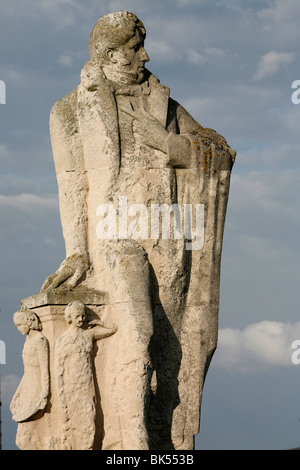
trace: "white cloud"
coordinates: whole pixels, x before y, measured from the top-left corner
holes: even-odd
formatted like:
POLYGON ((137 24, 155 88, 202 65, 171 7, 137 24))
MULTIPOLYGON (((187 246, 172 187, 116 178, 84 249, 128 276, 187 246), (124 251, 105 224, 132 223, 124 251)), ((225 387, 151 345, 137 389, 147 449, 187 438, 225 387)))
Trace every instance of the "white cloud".
POLYGON ((9 152, 7 146, 2 144, 0 144, 0 158, 4 158, 5 156, 5 158, 9 156, 9 152))
POLYGON ((300 11, 300 7, 299 0, 289 0, 288 2, 285 0, 274 0, 271 2, 269 2, 269 6, 258 11, 257 17, 265 20, 276 23, 280 23, 280 25, 291 23, 296 20, 298 22, 299 15, 300 11))
POLYGON ((48 209, 46 208, 53 209, 58 209, 58 198, 53 196, 54 197, 43 197, 32 194, 21 193, 23 194, 8 196, 0 195, 0 208, 18 209, 22 211, 27 211, 34 212, 37 208, 48 209))
MULTIPOLYGON (((286 128, 291 134, 291 135, 295 137, 295 141, 298 142, 299 130, 300 106, 299 103, 298 105, 294 105, 293 108, 290 108, 286 110, 282 111, 282 117, 286 126, 286 128)), ((299 152, 297 152, 298 154, 299 156, 299 152)))
MULTIPOLYGON (((239 153, 239 161, 240 167, 246 167, 250 170, 259 168, 260 170, 272 168, 273 171, 279 168, 287 168, 287 162, 289 162, 289 167, 293 167, 293 162, 297 168, 298 164, 300 149, 300 145, 292 142, 283 142, 276 145, 271 145, 265 148, 251 147, 245 151, 239 153)), ((296 123, 293 123, 297 116, 286 118, 286 125, 291 127, 292 131, 296 130, 296 123)), ((298 174, 289 174, 293 178, 298 174)))
POLYGON ((21 86, 19 85, 23 84, 24 79, 24 75, 23 71, 19 71, 11 67, 9 67, 5 69, 5 74, 6 84, 9 89, 11 85, 16 85, 21 86))
POLYGON ((233 174, 232 179, 232 190, 240 196, 231 202, 233 208, 242 210, 246 207, 251 207, 258 214, 262 216, 273 216, 282 218, 285 215, 299 222, 298 198, 298 190, 300 182, 300 175, 299 171, 288 170, 269 173, 256 171, 244 177, 237 174, 233 174))
POLYGON ((137 0, 128 0, 126 1, 126 5, 124 5, 124 0, 111 0, 109 3, 109 11, 107 12, 121 11, 125 10, 134 12, 136 14, 147 10, 150 5, 150 1, 149 3, 145 1, 137 0))
MULTIPOLYGON (((236 139, 234 145, 240 142, 245 149, 245 142, 253 141, 257 142, 261 141, 269 143, 270 139, 274 139, 273 142, 282 140, 282 130, 284 129, 286 117, 281 113, 276 112, 281 99, 282 90, 275 88, 268 87, 264 82, 256 82, 256 86, 242 83, 237 85, 234 80, 232 82, 220 85, 215 84, 214 88, 209 88, 209 95, 203 91, 195 96, 184 100, 183 105, 197 121, 205 127, 211 127, 226 137, 231 145, 233 144, 231 135, 236 139)), ((204 55, 202 59, 207 58, 204 55)))
POLYGON ((162 63, 171 63, 177 61, 179 58, 179 54, 172 47, 168 42, 163 40, 159 40, 149 39, 146 43, 145 47, 149 56, 150 60, 154 62, 155 61, 162 63))
POLYGON ((53 246, 57 244, 55 240, 51 239, 45 239, 44 242, 45 245, 53 245, 53 246))
POLYGON ((274 321, 263 321, 246 326, 243 330, 228 328, 220 329, 219 334, 218 348, 213 363, 216 367, 220 367, 245 372, 249 372, 263 367, 278 366, 293 366, 292 355, 294 351, 292 345, 295 340, 300 340, 300 322, 292 324, 274 321))
POLYGON ((59 29, 64 29, 71 26, 76 23, 76 13, 84 13, 84 8, 81 8, 80 4, 75 0, 40 0, 37 5, 37 10, 39 11, 41 16, 49 18, 49 20, 55 21, 56 24, 59 29))
POLYGON ((275 75, 281 68, 286 66, 292 62, 295 58, 297 54, 285 52, 269 51, 268 53, 264 54, 261 58, 256 72, 253 77, 256 81, 264 79, 275 75))
POLYGON ((204 49, 203 53, 201 53, 197 51, 190 47, 187 51, 187 58, 188 62, 194 65, 201 65, 208 61, 209 60, 213 61, 222 59, 228 55, 228 52, 226 52, 220 48, 211 46, 206 46, 204 49))
POLYGON ((268 6, 257 11, 257 17, 261 23, 261 30, 264 35, 264 39, 271 39, 270 44, 274 45, 271 47, 284 47, 292 45, 292 47, 298 43, 300 6, 299 0, 273 0, 267 2, 268 6))
POLYGON ((10 0, 1 11, 1 18, 6 20, 13 21, 18 20, 21 22, 33 22, 33 24, 43 21, 51 22, 57 30, 63 30, 77 23, 78 25, 78 17, 82 21, 89 16, 92 9, 99 9, 99 1, 94 0, 90 0, 92 4, 90 8, 86 8, 85 4, 77 0, 39 0, 38 2, 35 0, 28 0, 21 2, 18 0, 10 0))
POLYGON ((196 65, 201 65, 207 61, 207 57, 198 52, 193 49, 188 49, 187 52, 187 58, 189 63, 196 65))
POLYGON ((23 19, 30 19, 35 20, 42 14, 47 14, 49 19, 53 19, 53 16, 61 13, 63 8, 69 7, 73 10, 76 6, 76 1, 72 0, 40 0, 38 3, 34 0, 27 0, 26 4, 24 1, 24 8, 22 8, 22 4, 17 0, 11 0, 7 4, 3 11, 2 18, 9 19, 9 20, 18 18, 23 19))
POLYGON ((58 63, 63 67, 68 67, 72 66, 73 60, 71 56, 66 54, 61 54, 58 60, 58 63))
POLYGON ((217 58, 219 59, 225 57, 227 54, 227 52, 226 52, 220 48, 211 46, 207 46, 209 47, 206 47, 205 51, 207 55, 215 59, 217 58))
POLYGON ((202 0, 177 0, 178 6, 181 7, 190 6, 194 4, 204 3, 203 2, 202 0))

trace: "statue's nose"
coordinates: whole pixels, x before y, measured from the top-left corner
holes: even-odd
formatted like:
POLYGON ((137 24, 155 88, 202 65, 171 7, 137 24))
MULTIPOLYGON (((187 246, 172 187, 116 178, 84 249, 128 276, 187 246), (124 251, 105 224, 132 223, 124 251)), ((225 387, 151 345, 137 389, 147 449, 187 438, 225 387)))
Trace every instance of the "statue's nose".
POLYGON ((141 57, 144 62, 148 62, 150 60, 148 55, 145 49, 143 47, 141 50, 141 57))

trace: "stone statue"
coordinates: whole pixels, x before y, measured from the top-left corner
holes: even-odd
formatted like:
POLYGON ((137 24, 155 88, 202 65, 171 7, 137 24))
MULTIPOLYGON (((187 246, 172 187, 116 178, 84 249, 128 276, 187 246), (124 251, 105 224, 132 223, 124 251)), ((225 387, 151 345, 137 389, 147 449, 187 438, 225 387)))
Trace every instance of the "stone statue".
POLYGON ((41 332, 42 326, 40 320, 34 312, 25 309, 19 311, 14 314, 14 322, 18 329, 22 334, 27 335, 23 351, 24 375, 14 396, 10 406, 13 419, 19 423, 18 427, 17 444, 21 449, 24 447, 24 441, 29 442, 39 440, 39 436, 36 432, 36 426, 32 423, 39 419, 45 411, 48 401, 50 388, 49 385, 49 347, 48 342, 41 332))
MULTIPOLYGON (((46 279, 38 296, 25 300, 25 304, 43 309, 40 314, 53 320, 54 330, 48 327, 50 344, 64 328, 56 312, 68 297, 78 298, 78 292, 90 299, 83 302, 100 318, 107 319, 118 327, 118 331, 105 341, 100 341, 95 361, 96 379, 105 429, 93 447, 104 450, 194 449, 194 436, 198 433, 202 389, 206 373, 217 343, 220 265, 222 241, 231 171, 236 153, 215 130, 204 128, 192 118, 184 108, 170 97, 170 92, 144 65, 150 60, 144 48, 146 33, 144 25, 133 13, 124 11, 105 15, 99 19, 91 32, 89 45, 90 59, 83 67, 79 86, 53 105, 50 118, 50 133, 58 183, 61 219, 66 248, 66 257, 57 271, 46 279)), ((76 371, 77 353, 74 349, 74 365, 76 371)))
POLYGON ((54 356, 55 378, 63 416, 64 432, 62 447, 69 450, 93 450, 96 428, 96 408, 95 403, 96 399, 92 358, 93 359, 94 342, 115 333, 117 329, 114 325, 97 320, 93 320, 87 323, 86 318, 85 305, 79 301, 70 302, 65 311, 65 318, 70 327, 56 340, 54 356))

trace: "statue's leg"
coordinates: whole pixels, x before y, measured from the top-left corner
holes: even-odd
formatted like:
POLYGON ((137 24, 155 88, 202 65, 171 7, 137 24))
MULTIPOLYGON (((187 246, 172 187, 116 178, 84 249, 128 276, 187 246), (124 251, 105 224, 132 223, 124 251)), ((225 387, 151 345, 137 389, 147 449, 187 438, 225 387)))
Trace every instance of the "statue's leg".
POLYGON ((182 315, 185 305, 185 293, 187 288, 188 280, 189 253, 184 250, 184 246, 181 240, 176 241, 168 240, 159 240, 152 249, 148 248, 149 257, 151 268, 154 318, 153 323, 154 334, 151 343, 151 356, 154 373, 151 385, 152 389, 149 422, 149 431, 151 448, 162 450, 175 449, 172 441, 171 430, 174 410, 178 405, 179 401, 178 386, 178 377, 182 356, 182 351, 180 343, 180 334, 182 315))
POLYGON ((66 395, 65 400, 68 409, 69 421, 65 423, 65 440, 64 444, 66 450, 93 450, 94 439, 95 435, 95 406, 93 398, 91 395, 90 390, 82 390, 80 395, 75 392, 66 395))
POLYGON ((152 371, 149 352, 149 345, 153 331, 152 310, 150 290, 150 284, 149 265, 146 253, 134 240, 108 241, 106 252, 108 270, 110 282, 110 320, 118 326, 117 333, 100 344, 99 348, 109 345, 105 351, 105 364, 106 371, 102 383, 99 384, 104 421, 104 432, 103 449, 148 450, 147 418, 149 403, 150 383, 152 371))

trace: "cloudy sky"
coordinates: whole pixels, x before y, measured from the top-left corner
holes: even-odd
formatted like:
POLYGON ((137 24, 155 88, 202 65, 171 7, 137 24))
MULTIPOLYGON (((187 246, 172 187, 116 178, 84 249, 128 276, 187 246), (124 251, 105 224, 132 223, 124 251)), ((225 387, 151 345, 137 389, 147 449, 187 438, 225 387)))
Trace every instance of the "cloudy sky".
POLYGON ((1 133, 0 138, 0 340, 6 344, 6 364, 1 365, 2 420, 3 448, 14 449, 15 424, 11 421, 8 405, 22 375, 21 353, 24 340, 12 323, 12 314, 20 308, 20 300, 38 292, 45 278, 57 269, 64 256, 64 245, 59 218, 57 188, 49 136, 48 122, 50 110, 55 101, 77 86, 82 65, 88 58, 88 38, 93 25, 102 14, 122 10, 134 11, 143 21, 147 30, 146 49, 151 59, 148 68, 170 87, 172 97, 177 100, 204 126, 213 128, 226 137, 230 145, 238 151, 233 172, 223 246, 219 345, 208 374, 203 400, 201 430, 196 439, 196 449, 287 449, 300 446, 300 365, 294 364, 300 356, 292 346, 300 337, 299 286, 299 190, 300 178, 299 161, 300 145, 299 138, 300 106, 291 102, 293 80, 299 80, 300 0, 65 0, 0 0, 0 79, 6 83, 6 104, 0 104, 1 133))

